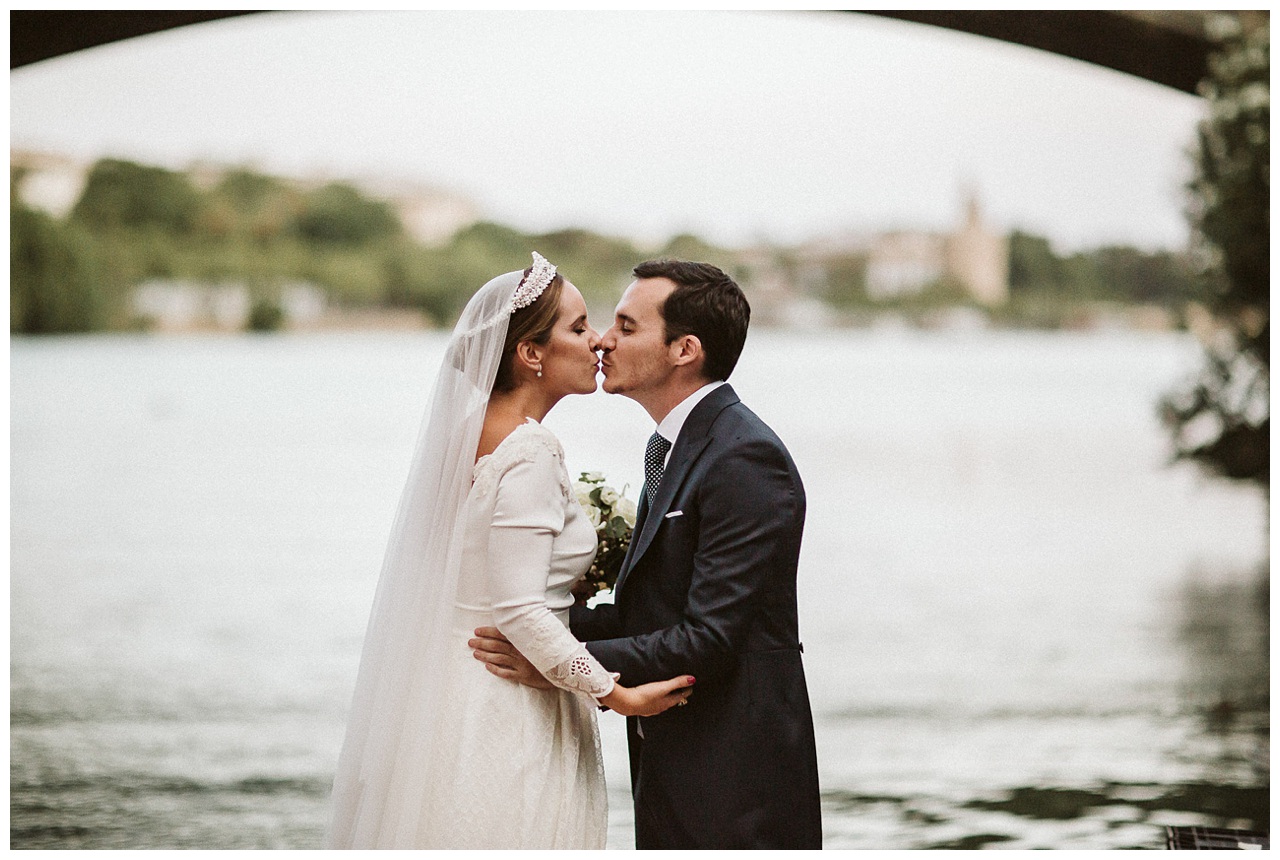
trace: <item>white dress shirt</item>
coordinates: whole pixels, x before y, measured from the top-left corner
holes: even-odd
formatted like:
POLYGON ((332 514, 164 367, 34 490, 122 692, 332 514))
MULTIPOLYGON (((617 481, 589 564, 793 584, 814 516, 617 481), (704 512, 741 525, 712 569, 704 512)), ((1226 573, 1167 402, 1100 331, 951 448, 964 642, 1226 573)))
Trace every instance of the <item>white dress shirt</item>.
POLYGON ((718 380, 707 384, 691 394, 669 412, 659 424, 656 429, 657 433, 672 443, 672 448, 668 449, 664 462, 664 469, 669 460, 675 443, 683 426, 689 415, 701 400, 714 390, 724 384, 725 380, 718 380))

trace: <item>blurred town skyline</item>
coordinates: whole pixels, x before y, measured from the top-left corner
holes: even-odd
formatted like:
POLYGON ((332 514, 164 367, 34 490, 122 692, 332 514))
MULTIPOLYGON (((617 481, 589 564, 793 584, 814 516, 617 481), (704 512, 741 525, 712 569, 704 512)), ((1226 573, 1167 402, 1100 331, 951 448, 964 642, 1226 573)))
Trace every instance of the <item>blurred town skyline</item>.
POLYGON ((795 244, 893 230, 950 231, 975 189, 993 229, 1024 229, 1049 238, 1061 253, 1108 244, 1179 250, 1188 236, 1182 210, 1191 166, 1186 154, 1203 107, 1197 98, 1098 67, 993 40, 867 16, 813 12, 688 13, 310 12, 266 13, 137 38, 11 71, 11 147, 66 155, 83 162, 109 156, 185 170, 202 163, 247 165, 273 175, 338 178, 434 188, 491 219, 534 233, 574 227, 656 243, 679 232, 697 234, 719 245, 795 244))
MULTIPOLYGON (((738 248, 717 246, 694 234, 680 234, 652 244, 572 226, 535 236, 494 221, 476 201, 446 189, 380 177, 356 178, 271 176, 244 166, 199 163, 182 172, 110 158, 90 162, 62 154, 11 148, 12 203, 46 222, 75 247, 88 235, 117 249, 79 252, 91 281, 77 297, 74 277, 51 286, 74 311, 72 327, 142 328, 176 331, 258 328, 408 328, 448 324, 480 277, 521 265, 531 248, 550 253, 582 288, 594 312, 607 314, 635 262, 656 255, 700 259, 718 264, 743 284, 762 324, 788 327, 861 326, 892 321, 937 328, 1109 326, 1164 329, 1192 325, 1187 301, 1192 272, 1188 254, 1110 245, 1067 257, 1056 255, 1046 237, 996 228, 984 212, 980 189, 969 186, 948 227, 846 230, 789 246, 764 241, 738 248), (255 305, 267 316, 255 323, 255 305)), ((47 302, 19 291, 11 310, 11 329, 36 333, 46 326, 21 322, 25 312, 47 302)), ((15 229, 18 236, 31 235, 24 219, 15 229)))

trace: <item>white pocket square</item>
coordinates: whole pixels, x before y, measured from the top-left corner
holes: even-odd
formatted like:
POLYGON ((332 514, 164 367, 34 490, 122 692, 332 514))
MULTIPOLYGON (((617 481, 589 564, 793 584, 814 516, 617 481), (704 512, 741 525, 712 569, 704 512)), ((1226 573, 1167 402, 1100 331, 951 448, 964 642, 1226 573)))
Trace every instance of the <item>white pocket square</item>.
POLYGON ((664 515, 664 519, 668 519, 684 515, 682 510, 678 510, 676 511, 670 512, 664 515))

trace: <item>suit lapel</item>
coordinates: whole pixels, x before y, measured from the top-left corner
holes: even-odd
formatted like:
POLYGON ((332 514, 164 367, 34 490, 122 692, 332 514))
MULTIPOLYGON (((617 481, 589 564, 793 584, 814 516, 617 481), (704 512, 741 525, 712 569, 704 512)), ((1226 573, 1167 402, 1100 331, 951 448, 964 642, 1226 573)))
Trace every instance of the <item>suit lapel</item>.
POLYGON ((614 587, 615 599, 628 572, 635 554, 639 538, 646 524, 649 508, 647 500, 647 496, 642 487, 641 499, 637 509, 636 521, 633 530, 633 536, 626 553, 614 587))
POLYGON ((615 589, 615 595, 620 594, 623 583, 648 548, 680 488, 694 464, 712 439, 710 430, 717 416, 727 407, 739 401, 730 385, 725 384, 712 391, 695 407, 686 420, 674 445, 652 506, 647 505, 647 499, 642 499, 637 514, 636 532, 623 563, 615 589))

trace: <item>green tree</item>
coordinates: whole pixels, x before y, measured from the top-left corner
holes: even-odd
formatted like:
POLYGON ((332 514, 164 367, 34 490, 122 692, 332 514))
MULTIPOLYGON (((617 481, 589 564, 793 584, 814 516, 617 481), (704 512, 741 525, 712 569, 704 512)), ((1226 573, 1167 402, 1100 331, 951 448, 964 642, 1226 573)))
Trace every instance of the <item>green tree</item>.
POLYGON ((107 322, 108 307, 98 281, 100 269, 92 240, 83 231, 60 224, 47 215, 22 205, 11 188, 10 235, 11 239, 10 278, 11 304, 11 332, 29 334, 84 332, 102 328, 107 322))
POLYGON ((213 190, 212 195, 225 201, 240 215, 254 215, 275 200, 288 194, 286 187, 278 179, 255 172, 246 168, 235 168, 224 174, 213 190))
MULTIPOLYGON (((468 272, 460 270, 455 264, 457 258, 447 249, 426 248, 405 243, 387 258, 385 265, 386 303, 392 307, 415 308, 420 310, 434 323, 441 326, 451 326, 472 294, 478 287, 478 283, 468 281, 468 272)), ((495 269, 486 276, 476 275, 472 277, 493 277, 495 269)))
POLYGON ((96 232, 122 228, 138 230, 151 229, 174 234, 187 234, 194 227, 202 205, 201 196, 184 174, 126 161, 107 159, 97 162, 90 171, 85 187, 71 214, 71 218, 96 232))
POLYGON ((530 249, 539 251, 558 265, 560 269, 582 292, 590 305, 596 304, 611 311, 625 285, 630 282, 632 269, 640 259, 637 250, 630 241, 602 235, 587 230, 574 228, 528 237, 527 244, 530 249))
POLYGON ((837 307, 852 307, 865 306, 870 300, 866 291, 867 255, 859 253, 842 253, 829 258, 824 262, 825 274, 821 294, 826 301, 837 307))
MULTIPOLYGON (((450 253, 461 261, 492 261, 495 265, 489 277, 499 273, 528 267, 532 262, 529 245, 529 237, 510 227, 492 222, 482 221, 463 228, 454 235, 448 246, 450 253)), ((473 291, 478 288, 477 284, 471 287, 473 291)))
POLYGON ((1009 285, 1011 293, 1041 291, 1056 291, 1061 289, 1065 282, 1062 262, 1052 249, 1048 239, 1016 230, 1010 235, 1009 254, 1009 285))
POLYGON ((266 298, 260 298, 253 303, 245 326, 249 331, 260 332, 269 332, 276 331, 282 328, 284 324, 284 311, 278 303, 266 298))
POLYGON ((1053 297, 1077 302, 1104 297, 1108 292, 1102 284, 1094 254, 1090 252, 1077 252, 1068 256, 1058 256, 1047 238, 1015 230, 1010 237, 1009 278, 1011 296, 1015 299, 1026 296, 1053 297))
MULTIPOLYGON (((264 245, 281 239, 301 205, 301 194, 280 180, 245 168, 236 168, 227 172, 207 195, 200 222, 207 238, 264 245)), ((248 249, 242 249, 240 253, 248 253, 248 249)))
POLYGON ((1210 74, 1202 84, 1210 115, 1200 124, 1195 154, 1197 174, 1191 184, 1189 214, 1202 267, 1200 296, 1217 326, 1206 345, 1206 364, 1197 377, 1162 400, 1162 414, 1174 438, 1178 458, 1194 460, 1218 475, 1256 483, 1269 493, 1269 20, 1252 27, 1241 14, 1216 17, 1218 48, 1210 63, 1210 74))
POLYGON ((730 251, 711 244, 696 235, 685 233, 672 237, 656 256, 662 258, 711 263, 726 272, 731 272, 735 267, 737 255, 730 251))
POLYGON ((353 186, 343 183, 331 183, 305 196, 300 210, 293 221, 293 231, 308 244, 352 247, 395 236, 400 232, 401 226, 395 213, 388 203, 366 197, 353 186))
POLYGON ((1194 272, 1189 257, 1165 251, 1148 253, 1126 246, 1108 246, 1099 249, 1092 254, 1099 281, 1111 292, 1123 300, 1180 305, 1194 294, 1194 272))
POLYGON ((1194 275, 1188 256, 1165 251, 1147 252, 1128 246, 1106 246, 1061 257, 1056 254, 1046 238, 1015 230, 1010 236, 1009 277, 1010 290, 1013 295, 1055 295, 1081 300, 1114 300, 1179 304, 1191 294, 1194 275))

